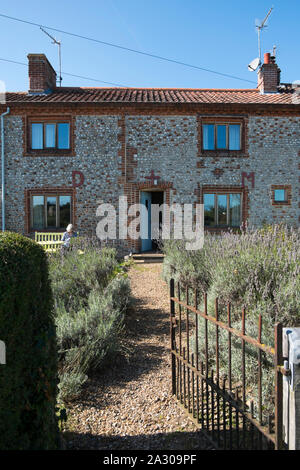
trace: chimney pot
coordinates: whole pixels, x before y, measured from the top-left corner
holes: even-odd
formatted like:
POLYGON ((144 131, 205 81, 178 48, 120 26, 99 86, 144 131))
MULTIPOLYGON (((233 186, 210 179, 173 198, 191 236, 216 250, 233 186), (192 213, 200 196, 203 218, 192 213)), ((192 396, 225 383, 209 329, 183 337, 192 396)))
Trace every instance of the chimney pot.
POLYGON ((270 62, 270 53, 264 53, 264 64, 269 64, 270 62))

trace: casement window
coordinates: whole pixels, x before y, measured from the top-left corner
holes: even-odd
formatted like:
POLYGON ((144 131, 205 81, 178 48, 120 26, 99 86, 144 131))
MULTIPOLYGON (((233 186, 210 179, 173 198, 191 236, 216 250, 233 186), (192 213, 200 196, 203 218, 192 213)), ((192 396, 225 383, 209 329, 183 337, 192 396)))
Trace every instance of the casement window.
POLYGON ((232 123, 204 123, 202 126, 202 142, 203 150, 236 151, 241 150, 242 146, 241 128, 241 124, 232 123))
POLYGON ((36 194, 31 196, 31 228, 34 230, 57 229, 65 229, 71 221, 72 217, 71 209, 72 207, 72 196, 65 194, 44 194, 40 195, 36 194))
POLYGON ((49 150, 53 149, 64 150, 70 150, 70 122, 40 122, 36 121, 30 123, 31 129, 31 150, 49 150))
POLYGON ((215 193, 204 193, 203 197, 204 207, 204 225, 207 227, 240 227, 242 222, 242 194, 240 193, 227 194, 215 193))

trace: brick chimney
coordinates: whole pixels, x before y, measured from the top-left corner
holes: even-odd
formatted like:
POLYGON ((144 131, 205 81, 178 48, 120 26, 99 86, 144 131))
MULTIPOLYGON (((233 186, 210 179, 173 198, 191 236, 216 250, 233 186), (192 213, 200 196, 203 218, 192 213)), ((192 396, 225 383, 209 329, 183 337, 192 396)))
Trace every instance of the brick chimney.
POLYGON ((51 92, 56 86, 56 73, 47 58, 44 54, 28 54, 28 62, 29 84, 29 93, 34 93, 38 94, 47 93, 51 92))
POLYGON ((275 56, 273 56, 269 53, 264 53, 264 62, 261 67, 258 73, 258 88, 261 93, 277 93, 278 91, 277 87, 279 86, 280 82, 280 75, 281 71, 276 63, 275 56))

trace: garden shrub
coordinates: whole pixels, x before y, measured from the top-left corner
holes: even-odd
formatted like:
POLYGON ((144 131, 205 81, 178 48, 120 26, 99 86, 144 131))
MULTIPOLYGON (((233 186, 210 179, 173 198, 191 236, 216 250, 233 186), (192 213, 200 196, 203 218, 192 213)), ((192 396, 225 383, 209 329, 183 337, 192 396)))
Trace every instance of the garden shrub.
POLYGON ((98 371, 114 357, 121 350, 119 338, 123 327, 123 322, 130 296, 130 291, 128 279, 121 266, 116 259, 115 250, 107 248, 98 251, 95 247, 87 246, 82 254, 76 249, 68 253, 62 260, 60 256, 51 257, 50 270, 55 303, 59 364, 59 402, 67 402, 79 397, 83 386, 87 379, 90 372, 98 371))
MULTIPOLYGON (((256 230, 249 230, 241 234, 224 233, 220 236, 206 235, 204 247, 197 251, 185 251, 183 242, 169 241, 165 243, 164 277, 168 281, 172 276, 183 285, 191 285, 198 288, 201 294, 207 291, 208 313, 214 317, 215 297, 219 298, 219 317, 221 321, 227 322, 226 304, 231 301, 232 313, 232 326, 241 331, 241 316, 242 308, 246 308, 246 334, 258 338, 258 317, 262 314, 262 342, 274 347, 274 327, 276 322, 282 322, 285 327, 299 326, 300 322, 300 230, 279 226, 269 226, 256 230)), ((248 390, 252 389, 254 398, 256 394, 257 374, 257 351, 248 345, 246 365, 248 390)), ((263 354, 265 363, 263 379, 264 410, 270 409, 270 398, 274 386, 272 365, 268 357, 263 354)), ((241 381, 241 342, 233 339, 232 362, 236 383, 241 381)), ((228 351, 227 332, 220 330, 220 360, 221 372, 226 375, 228 366, 228 351)), ((209 343, 210 367, 215 368, 215 326, 211 324, 209 328, 209 343)), ((203 343, 204 331, 204 321, 199 321, 199 336, 203 343)), ((204 351, 200 351, 200 359, 204 359, 204 351)), ((191 342, 191 348, 195 347, 195 338, 191 342)), ((190 293, 190 302, 195 301, 190 293)))
POLYGON ((182 242, 168 241, 165 246, 164 278, 168 280, 173 277, 184 285, 189 284, 197 287, 202 293, 207 292, 210 310, 213 314, 214 298, 218 296, 220 308, 225 307, 227 302, 232 302, 234 318, 235 312, 239 319, 242 307, 247 308, 248 318, 257 318, 259 312, 263 312, 265 322, 272 320, 272 325, 279 321, 288 322, 290 326, 296 326, 300 321, 300 293, 299 289, 300 277, 300 231, 280 226, 249 231, 241 234, 225 233, 219 236, 206 235, 203 249, 196 251, 185 251, 182 242))
POLYGON ((105 248, 100 252, 89 246, 82 255, 77 249, 67 253, 67 256, 61 257, 60 252, 50 258, 50 274, 55 304, 62 302, 67 310, 77 309, 81 305, 85 306, 91 291, 101 291, 118 265, 116 258, 114 249, 105 248))
POLYGON ((53 312, 53 302, 48 272, 47 258, 43 249, 33 241, 18 234, 8 232, 0 233, 0 339, 5 342, 7 355, 6 365, 0 365, 0 449, 54 449, 58 447, 58 428, 55 413, 57 385, 57 354, 55 328, 53 312))

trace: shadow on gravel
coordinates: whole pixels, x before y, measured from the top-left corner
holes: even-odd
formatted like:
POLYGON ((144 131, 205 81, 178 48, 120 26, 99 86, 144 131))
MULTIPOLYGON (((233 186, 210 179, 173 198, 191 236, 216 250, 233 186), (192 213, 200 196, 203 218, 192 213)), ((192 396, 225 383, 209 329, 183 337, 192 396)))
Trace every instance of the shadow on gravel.
POLYGON ((161 309, 150 308, 146 301, 139 299, 133 299, 131 308, 129 310, 126 316, 125 323, 127 335, 136 337, 136 333, 143 337, 150 337, 154 335, 168 334, 169 330, 169 317, 167 312, 161 309))
POLYGON ((88 433, 86 434, 73 433, 69 432, 64 433, 64 437, 66 441, 66 449, 81 450, 206 450, 213 449, 212 445, 209 443, 201 431, 191 432, 185 432, 179 431, 170 433, 146 434, 131 436, 122 436, 118 435, 110 436, 96 436, 88 433))
MULTIPOLYGON (((165 351, 163 347, 145 344, 127 361, 123 358, 121 358, 98 374, 91 375, 86 385, 83 389, 83 392, 78 401, 81 406, 102 409, 111 402, 111 396, 105 397, 106 388, 112 388, 116 387, 118 391, 129 382, 134 381, 151 370, 160 367, 161 358, 165 351)), ((118 396, 115 396, 113 400, 116 404, 118 401, 118 396)), ((166 367, 166 375, 170 372, 166 367)))
MULTIPOLYGON (((150 308, 143 300, 134 298, 133 303, 126 315, 124 333, 122 344, 125 354, 119 356, 114 359, 113 363, 109 363, 100 373, 91 374, 86 387, 84 387, 83 393, 79 400, 82 405, 86 406, 90 405, 97 408, 102 408, 107 404, 104 396, 99 403, 95 402, 95 396, 99 395, 99 386, 104 392, 106 387, 121 387, 127 383, 137 379, 151 370, 154 370, 160 367, 162 359, 168 353, 169 325, 168 317, 165 311, 160 309, 150 308), (157 344, 160 337, 159 343, 164 336, 166 346, 157 344), (148 339, 144 343, 143 339, 148 339)), ((166 367, 166 375, 170 372, 166 367)))

